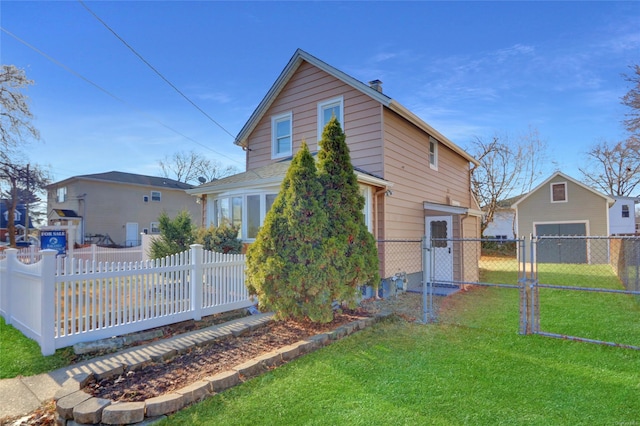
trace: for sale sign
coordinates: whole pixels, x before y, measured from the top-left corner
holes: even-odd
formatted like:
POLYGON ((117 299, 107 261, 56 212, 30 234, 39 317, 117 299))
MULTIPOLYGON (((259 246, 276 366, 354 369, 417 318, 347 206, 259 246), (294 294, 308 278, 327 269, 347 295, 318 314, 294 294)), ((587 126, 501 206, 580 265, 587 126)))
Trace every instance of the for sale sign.
POLYGON ((51 231, 43 230, 40 233, 41 246, 40 244, 41 249, 50 249, 57 250, 59 255, 66 255, 66 231, 62 230, 63 231, 53 230, 51 231))

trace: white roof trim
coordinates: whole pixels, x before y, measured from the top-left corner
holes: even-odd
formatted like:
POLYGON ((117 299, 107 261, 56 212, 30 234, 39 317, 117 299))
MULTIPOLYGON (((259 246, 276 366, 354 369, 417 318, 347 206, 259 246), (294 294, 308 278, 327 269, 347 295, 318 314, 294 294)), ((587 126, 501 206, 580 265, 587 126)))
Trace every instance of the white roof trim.
POLYGON ((399 103, 386 95, 311 55, 301 49, 297 49, 293 56, 238 134, 234 143, 245 148, 247 144, 247 139, 280 92, 303 61, 307 62, 331 75, 357 90, 367 95, 398 114, 422 130, 432 135, 441 143, 448 147, 471 163, 478 165, 478 161, 465 151, 399 103))
POLYGON ((555 177, 559 176, 599 196, 603 198, 607 201, 608 206, 611 207, 615 203, 614 199, 586 185, 563 173, 558 171, 553 174, 547 179, 535 188, 511 205, 511 209, 517 209, 517 206, 531 195, 550 183, 555 177))
POLYGON ((423 205, 424 210, 431 210, 440 212, 444 213, 457 214, 465 214, 469 212, 469 209, 465 207, 454 206, 448 205, 429 202, 425 201, 423 205))
MULTIPOLYGON (((189 194, 196 196, 207 194, 217 194, 225 192, 234 191, 245 189, 260 189, 277 186, 280 186, 285 175, 266 178, 261 178, 251 181, 234 182, 226 184, 215 185, 215 183, 205 185, 185 191, 189 194)), ((393 187, 393 183, 387 181, 358 171, 354 171, 359 183, 375 186, 387 189, 393 187)))

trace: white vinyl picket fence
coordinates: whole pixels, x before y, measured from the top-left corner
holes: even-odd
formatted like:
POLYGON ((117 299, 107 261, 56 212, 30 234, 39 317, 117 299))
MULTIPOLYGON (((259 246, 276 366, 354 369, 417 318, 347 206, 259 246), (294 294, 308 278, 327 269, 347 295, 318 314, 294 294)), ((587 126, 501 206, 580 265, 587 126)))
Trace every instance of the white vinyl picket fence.
POLYGON ((0 261, 0 313, 6 321, 40 344, 43 355, 53 354, 56 349, 83 342, 125 334, 192 319, 199 320, 203 316, 251 306, 254 302, 249 296, 245 283, 245 255, 232 255, 206 251, 196 243, 190 250, 167 258, 137 262, 106 262, 84 261, 80 259, 56 257, 56 252, 52 250, 40 251, 41 260, 32 264, 25 264, 17 260, 17 249, 8 249, 6 259, 0 261))
MULTIPOLYGON (((93 244, 85 247, 69 249, 66 256, 75 259, 80 259, 84 261, 99 262, 107 263, 108 262, 137 262, 149 259, 146 255, 143 246, 120 248, 103 247, 93 244)), ((19 249, 17 253, 17 258, 24 263, 30 264, 39 261, 41 257, 41 251, 34 245, 19 249)), ((0 260, 6 259, 6 249, 0 252, 0 260)))

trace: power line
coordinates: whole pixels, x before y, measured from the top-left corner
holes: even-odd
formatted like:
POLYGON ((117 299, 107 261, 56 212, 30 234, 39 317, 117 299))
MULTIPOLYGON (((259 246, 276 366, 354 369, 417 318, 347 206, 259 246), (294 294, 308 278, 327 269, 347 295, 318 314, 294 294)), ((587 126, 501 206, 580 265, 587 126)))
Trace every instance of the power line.
POLYGON ((107 95, 152 120, 169 130, 186 139, 218 155, 226 158, 236 163, 244 165, 244 163, 219 152, 207 146, 184 134, 164 123, 158 119, 142 110, 136 107, 87 78, 29 43, 22 39, 5 28, 0 25, 0 30, 12 37, 24 45, 33 50, 61 68, 96 88, 107 95))
POLYGON ((211 121, 234 139, 235 142, 236 137, 232 134, 187 96, 152 65, 105 22, 82 1, 84 0, 78 0, 79 3, 90 13, 108 30, 117 38, 145 64, 186 100, 211 121))

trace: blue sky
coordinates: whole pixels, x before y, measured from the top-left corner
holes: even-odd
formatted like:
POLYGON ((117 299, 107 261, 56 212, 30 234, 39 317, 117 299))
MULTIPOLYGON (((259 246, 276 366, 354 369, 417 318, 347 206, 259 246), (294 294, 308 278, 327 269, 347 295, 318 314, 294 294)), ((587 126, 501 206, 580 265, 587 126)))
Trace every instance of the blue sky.
POLYGON ((631 72, 629 66, 640 63, 640 2, 231 2, 89 1, 84 4, 217 123, 206 117, 151 70, 78 1, 17 2, 4 0, 0 4, 0 56, 2 63, 22 67, 35 83, 27 92, 42 140, 28 147, 30 161, 49 166, 56 182, 71 176, 115 170, 159 176, 158 160, 179 151, 193 151, 244 171, 244 153, 232 141, 298 47, 362 81, 381 79, 385 92, 463 148, 475 138, 489 139, 498 132, 514 138, 534 127, 548 144, 547 174, 558 168, 577 178, 587 150, 601 140, 617 141, 626 137, 621 123, 626 109, 619 100, 631 87, 620 74, 631 72))

